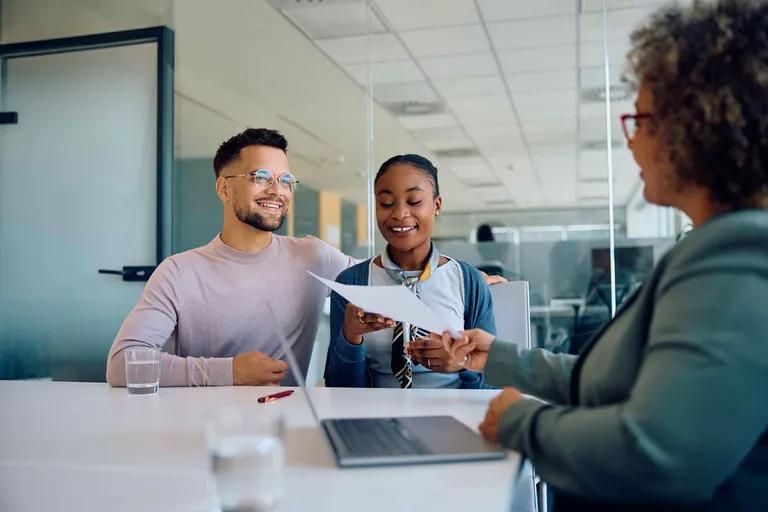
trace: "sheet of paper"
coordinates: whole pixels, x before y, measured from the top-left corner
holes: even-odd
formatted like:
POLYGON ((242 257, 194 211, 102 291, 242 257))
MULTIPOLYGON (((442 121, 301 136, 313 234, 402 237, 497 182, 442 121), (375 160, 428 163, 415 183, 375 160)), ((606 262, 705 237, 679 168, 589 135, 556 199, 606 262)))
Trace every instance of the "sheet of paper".
POLYGON ((375 313, 394 320, 418 326, 423 329, 439 334, 447 330, 455 337, 459 336, 435 311, 430 308, 404 286, 369 286, 347 285, 328 280, 309 272, 314 277, 354 305, 371 313, 375 313))

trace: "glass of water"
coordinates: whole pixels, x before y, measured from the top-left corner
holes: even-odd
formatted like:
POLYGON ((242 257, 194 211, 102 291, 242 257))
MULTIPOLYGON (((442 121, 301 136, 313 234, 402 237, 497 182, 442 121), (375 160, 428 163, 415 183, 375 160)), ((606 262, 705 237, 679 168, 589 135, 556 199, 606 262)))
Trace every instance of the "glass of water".
POLYGON ((227 408, 210 415, 206 424, 206 439, 210 462, 210 467, 216 490, 218 503, 223 512, 272 512, 277 510, 282 494, 284 420, 282 416, 262 407, 256 410, 233 408, 227 408))
POLYGON ((129 347, 125 352, 126 386, 130 394, 141 395, 152 395, 157 394, 159 388, 160 372, 160 363, 161 353, 159 349, 148 347, 129 347))

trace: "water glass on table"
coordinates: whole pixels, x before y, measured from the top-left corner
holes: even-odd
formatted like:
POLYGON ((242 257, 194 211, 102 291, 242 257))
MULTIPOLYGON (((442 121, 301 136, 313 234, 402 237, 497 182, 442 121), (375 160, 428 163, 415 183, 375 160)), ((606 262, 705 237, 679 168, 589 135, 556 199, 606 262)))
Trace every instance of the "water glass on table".
POLYGON ((126 387, 127 387, 129 394, 140 395, 153 395, 158 393, 160 376, 160 365, 161 351, 155 348, 147 347, 129 347, 125 352, 126 387))
POLYGON ((236 408, 227 408, 210 415, 206 423, 206 440, 210 462, 210 468, 215 485, 218 503, 222 511, 253 512, 272 512, 278 510, 282 492, 284 421, 282 416, 264 408, 256 411, 236 408))

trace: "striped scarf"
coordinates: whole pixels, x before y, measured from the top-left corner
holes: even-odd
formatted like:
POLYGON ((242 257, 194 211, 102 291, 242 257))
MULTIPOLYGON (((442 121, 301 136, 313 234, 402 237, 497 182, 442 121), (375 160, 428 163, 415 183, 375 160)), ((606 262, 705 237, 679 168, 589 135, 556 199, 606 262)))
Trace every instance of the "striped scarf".
MULTIPOLYGON (((429 332, 413 325, 398 321, 395 325, 391 353, 391 368, 395 377, 402 388, 411 388, 413 383, 413 363, 410 357, 404 353, 404 344, 421 337, 428 336, 429 332)), ((428 260, 424 270, 408 271, 403 270, 389 258, 387 248, 381 255, 381 261, 386 272, 392 279, 406 287, 419 297, 417 283, 426 281, 439 265, 440 255, 436 245, 432 243, 428 260)))

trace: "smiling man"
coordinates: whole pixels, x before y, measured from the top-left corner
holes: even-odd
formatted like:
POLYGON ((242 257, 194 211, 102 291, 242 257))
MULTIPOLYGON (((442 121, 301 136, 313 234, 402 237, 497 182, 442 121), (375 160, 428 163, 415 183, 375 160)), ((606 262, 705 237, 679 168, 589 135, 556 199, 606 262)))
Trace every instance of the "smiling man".
POLYGON ((248 129, 226 141, 219 147, 213 162, 216 178, 216 192, 224 206, 223 230, 207 245, 171 256, 163 261, 150 278, 138 303, 125 320, 112 345, 108 359, 107 380, 113 386, 125 386, 124 351, 131 346, 166 347, 162 355, 160 384, 164 386, 250 385, 293 384, 293 379, 287 376, 275 323, 267 305, 271 308, 287 337, 302 368, 306 372, 327 291, 324 285, 307 275, 307 270, 331 280, 356 261, 315 237, 295 238, 272 234, 282 225, 297 182, 290 169, 286 154, 287 142, 276 130, 248 129))

